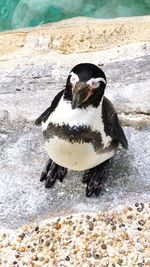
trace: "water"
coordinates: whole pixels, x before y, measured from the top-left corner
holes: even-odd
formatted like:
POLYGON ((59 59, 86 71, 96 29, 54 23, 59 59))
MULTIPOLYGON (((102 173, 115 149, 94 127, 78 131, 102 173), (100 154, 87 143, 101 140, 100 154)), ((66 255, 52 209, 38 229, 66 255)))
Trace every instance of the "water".
POLYGON ((150 15, 150 0, 75 0, 26 0, 0 0, 0 31, 8 30, 18 28, 29 27, 46 23, 51 22, 57 21, 68 18, 80 16, 85 16, 97 18, 107 18, 120 17, 135 16, 150 15))

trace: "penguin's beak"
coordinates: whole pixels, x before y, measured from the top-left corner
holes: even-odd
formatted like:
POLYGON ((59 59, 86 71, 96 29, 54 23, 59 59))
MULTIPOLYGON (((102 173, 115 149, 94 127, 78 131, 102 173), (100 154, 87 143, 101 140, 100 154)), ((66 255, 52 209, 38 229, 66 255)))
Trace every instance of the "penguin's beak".
POLYGON ((72 109, 75 109, 81 105, 87 98, 88 93, 89 91, 89 87, 86 83, 82 82, 78 82, 80 83, 77 83, 74 89, 72 99, 71 105, 72 109))
POLYGON ((79 103, 79 99, 78 94, 74 93, 72 99, 71 105, 72 109, 76 109, 78 107, 79 103))

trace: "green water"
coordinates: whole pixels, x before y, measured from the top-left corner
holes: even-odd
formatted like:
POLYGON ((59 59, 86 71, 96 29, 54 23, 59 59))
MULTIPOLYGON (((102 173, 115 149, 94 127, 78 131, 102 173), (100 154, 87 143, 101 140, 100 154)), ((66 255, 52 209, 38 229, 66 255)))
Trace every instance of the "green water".
POLYGON ((44 0, 0 0, 0 31, 8 30, 16 28, 29 27, 46 23, 51 22, 57 21, 68 18, 79 16, 85 16, 97 18, 109 18, 118 17, 135 16, 150 15, 150 0, 44 0))

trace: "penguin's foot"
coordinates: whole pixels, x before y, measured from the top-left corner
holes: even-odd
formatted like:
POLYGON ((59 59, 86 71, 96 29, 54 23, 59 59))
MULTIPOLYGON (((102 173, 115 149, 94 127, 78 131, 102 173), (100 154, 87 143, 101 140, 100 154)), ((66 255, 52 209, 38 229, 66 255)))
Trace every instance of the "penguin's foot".
POLYGON ((94 193, 97 197, 98 196, 102 188, 102 183, 106 173, 107 167, 109 160, 106 161, 95 167, 90 169, 84 174, 82 182, 87 184, 86 191, 86 196, 89 197, 93 195, 94 193))
POLYGON ((41 174, 40 181, 44 181, 45 179, 45 187, 48 188, 52 187, 57 179, 61 182, 63 181, 63 179, 67 172, 67 169, 58 165, 50 159, 49 159, 44 169, 41 174))

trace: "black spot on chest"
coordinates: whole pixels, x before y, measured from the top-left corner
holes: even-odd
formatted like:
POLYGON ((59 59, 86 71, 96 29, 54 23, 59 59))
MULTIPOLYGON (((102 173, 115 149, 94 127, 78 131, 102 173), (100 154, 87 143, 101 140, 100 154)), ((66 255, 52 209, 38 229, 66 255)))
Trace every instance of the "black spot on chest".
POLYGON ((96 131, 92 131, 90 127, 84 126, 75 126, 71 127, 67 124, 63 124, 62 126, 51 123, 50 122, 46 130, 43 132, 45 141, 46 140, 48 140, 56 136, 61 139, 68 141, 72 143, 76 142, 79 143, 91 143, 94 147, 95 150, 102 148, 102 140, 101 135, 100 133, 96 131))

